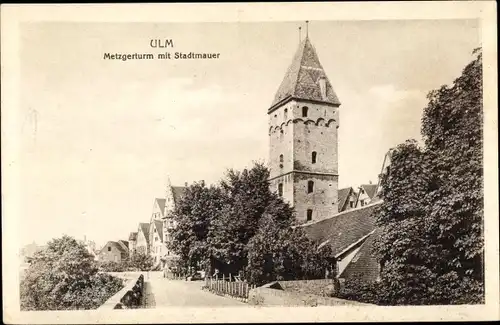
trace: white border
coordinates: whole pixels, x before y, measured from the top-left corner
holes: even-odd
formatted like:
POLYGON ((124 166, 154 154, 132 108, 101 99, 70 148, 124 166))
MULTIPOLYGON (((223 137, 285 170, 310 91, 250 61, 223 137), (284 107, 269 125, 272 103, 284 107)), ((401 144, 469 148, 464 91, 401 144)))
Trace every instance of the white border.
POLYGON ((330 3, 178 4, 113 4, 89 5, 1 5, 2 120, 2 177, 3 299, 4 323, 52 324, 95 323, 127 323, 174 322, 181 323, 204 322, 245 322, 390 321, 473 320, 499 320, 498 210, 497 109, 497 90, 496 3, 492 1, 433 1, 429 2, 369 2, 330 3), (221 22, 332 20, 455 19, 481 18, 484 67, 484 77, 485 211, 486 304, 481 306, 364 307, 268 308, 178 308, 108 312, 88 311, 54 312, 19 312, 18 284, 17 251, 16 238, 17 220, 22 217, 16 209, 20 199, 16 197, 18 172, 15 159, 17 150, 16 139, 8 137, 15 123, 18 101, 19 61, 18 56, 19 34, 18 24, 22 22, 51 21, 110 22, 221 22))

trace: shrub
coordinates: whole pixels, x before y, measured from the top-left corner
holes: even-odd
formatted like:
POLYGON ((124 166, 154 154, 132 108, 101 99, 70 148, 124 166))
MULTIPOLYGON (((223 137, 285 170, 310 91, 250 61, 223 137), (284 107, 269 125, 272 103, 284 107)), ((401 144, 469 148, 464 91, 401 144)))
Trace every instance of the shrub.
POLYGON ((367 282, 356 279, 354 280, 347 280, 341 287, 338 297, 342 299, 374 304, 380 304, 382 303, 380 295, 381 295, 381 286, 379 282, 367 282))
POLYGON ((26 271, 25 276, 20 285, 21 310, 58 310, 81 309, 95 309, 101 305, 124 286, 123 280, 104 274, 99 274, 97 266, 92 257, 83 245, 78 243, 74 238, 63 236, 48 243, 47 248, 35 254, 32 263, 26 271))

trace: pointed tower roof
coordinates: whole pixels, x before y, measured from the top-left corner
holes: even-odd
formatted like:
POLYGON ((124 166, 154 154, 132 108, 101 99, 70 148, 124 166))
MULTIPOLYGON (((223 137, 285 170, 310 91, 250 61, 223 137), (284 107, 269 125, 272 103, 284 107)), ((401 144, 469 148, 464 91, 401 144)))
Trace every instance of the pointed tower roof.
POLYGON ((315 49, 307 36, 300 44, 298 49, 276 94, 269 111, 272 111, 277 105, 290 99, 301 99, 315 101, 339 106, 340 102, 331 85, 319 60, 315 49), (324 78, 326 87, 326 96, 322 95, 320 79, 324 78))

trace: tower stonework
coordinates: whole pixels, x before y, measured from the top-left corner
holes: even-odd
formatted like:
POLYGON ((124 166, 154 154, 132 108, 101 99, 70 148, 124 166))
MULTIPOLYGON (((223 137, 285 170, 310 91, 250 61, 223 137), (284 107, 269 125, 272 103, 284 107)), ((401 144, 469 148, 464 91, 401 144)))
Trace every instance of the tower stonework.
POLYGON ((301 43, 268 111, 270 148, 269 156, 270 178, 271 190, 277 192, 295 208, 297 222, 302 223, 313 220, 320 220, 338 213, 338 153, 339 101, 319 61, 317 54, 307 36, 301 43))

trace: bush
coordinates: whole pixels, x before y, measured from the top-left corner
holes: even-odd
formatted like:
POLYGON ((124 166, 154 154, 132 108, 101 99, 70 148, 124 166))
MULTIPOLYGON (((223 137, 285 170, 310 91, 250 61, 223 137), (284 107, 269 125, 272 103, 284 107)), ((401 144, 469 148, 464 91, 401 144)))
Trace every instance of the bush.
POLYGON ((123 272, 127 270, 127 265, 123 262, 120 263, 112 261, 106 261, 99 263, 99 270, 103 272, 123 272))
POLYGON ((342 285, 339 293, 338 298, 372 304, 382 304, 381 297, 381 286, 379 282, 367 282, 356 279, 354 280, 348 280, 342 285))
POLYGON ((25 276, 20 285, 21 310, 59 310, 82 309, 94 309, 100 306, 113 295, 124 287, 123 280, 104 274, 99 274, 97 266, 93 259, 84 246, 71 237, 65 236, 61 238, 52 240, 44 250, 36 253, 30 266, 26 271, 25 276))

